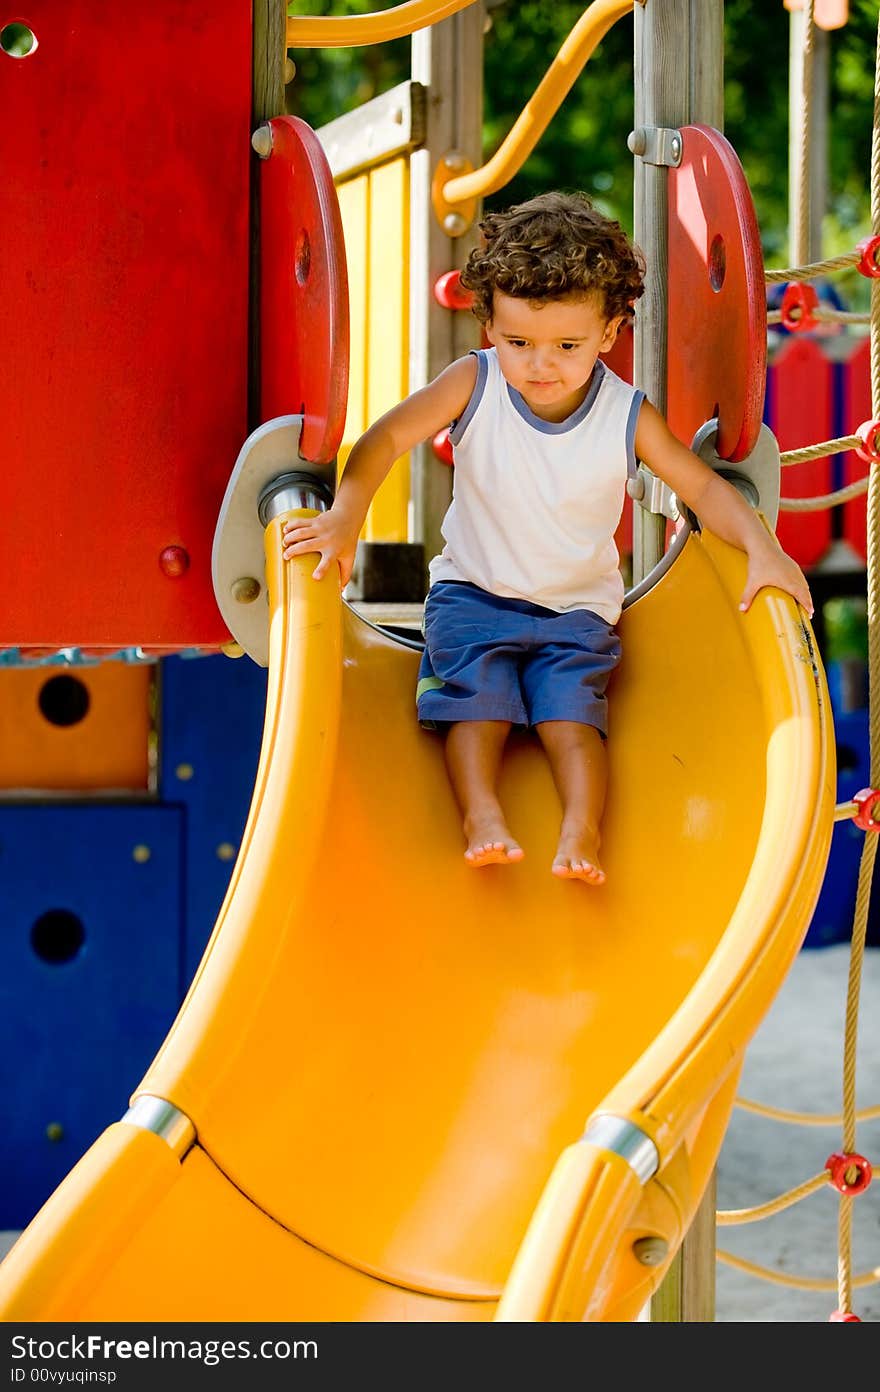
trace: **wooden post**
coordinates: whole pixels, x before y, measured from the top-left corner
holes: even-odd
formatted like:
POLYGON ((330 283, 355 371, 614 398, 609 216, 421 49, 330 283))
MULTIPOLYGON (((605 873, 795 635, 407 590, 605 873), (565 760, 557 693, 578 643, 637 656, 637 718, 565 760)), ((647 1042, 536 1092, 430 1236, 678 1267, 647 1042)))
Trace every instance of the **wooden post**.
MULTIPOLYGON (((284 113, 284 75, 286 60, 286 0, 253 0, 252 19, 253 46, 252 109, 252 131, 270 118, 284 113)), ((249 430, 259 426, 260 374, 259 271, 260 210, 259 199, 258 157, 252 153, 252 171, 250 201, 250 300, 249 319, 248 410, 249 430)))
POLYGON ((811 50, 805 71, 804 42, 807 12, 806 8, 790 12, 789 83, 789 146, 788 167, 789 189, 789 265, 801 265, 822 259, 822 221, 827 206, 828 170, 828 110, 829 36, 826 30, 814 26, 811 38, 811 50), (805 100, 809 105, 809 123, 804 128, 805 100), (802 186, 802 170, 807 180, 806 191, 802 186))
MULTIPOLYGON (((723 0, 650 0, 646 6, 637 5, 634 12, 634 103, 636 128, 675 128, 696 122, 723 130, 723 0)), ((667 355, 667 168, 636 157, 634 185, 634 237, 645 253, 648 265, 646 292, 639 303, 634 341, 634 379, 661 412, 666 409, 667 355)), ((681 1248, 650 1305, 652 1322, 711 1322, 714 1316, 715 1245, 715 1187, 713 1179, 681 1248)), ((635 505, 633 533, 633 582, 641 580, 664 555, 666 520, 635 505)))
MULTIPOLYGON (((462 237, 451 238, 438 222, 431 204, 431 179, 438 162, 450 151, 462 152, 476 168, 482 164, 482 92, 484 5, 480 0, 449 19, 412 35, 412 78, 428 88, 426 145, 411 156, 410 391, 423 386, 454 359, 480 345, 480 326, 469 311, 451 311, 438 305, 432 287, 440 274, 462 267, 478 236, 476 221, 462 237)), ((439 462, 428 442, 412 452, 411 482, 412 498, 411 540, 423 543, 427 561, 443 547, 440 526, 452 495, 451 470, 439 462)))

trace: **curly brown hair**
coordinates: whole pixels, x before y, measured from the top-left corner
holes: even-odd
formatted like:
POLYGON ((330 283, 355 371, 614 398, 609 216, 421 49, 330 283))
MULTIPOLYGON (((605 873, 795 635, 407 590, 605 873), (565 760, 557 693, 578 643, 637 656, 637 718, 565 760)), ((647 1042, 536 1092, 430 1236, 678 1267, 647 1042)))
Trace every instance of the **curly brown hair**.
POLYGON ((461 285, 474 293, 473 313, 483 325, 492 320, 494 291, 539 303, 561 298, 599 296, 608 321, 619 315, 632 319, 635 300, 643 294, 645 265, 641 251, 631 243, 619 223, 601 214, 584 193, 547 192, 501 212, 488 213, 480 223, 481 245, 472 251, 461 274, 461 285))

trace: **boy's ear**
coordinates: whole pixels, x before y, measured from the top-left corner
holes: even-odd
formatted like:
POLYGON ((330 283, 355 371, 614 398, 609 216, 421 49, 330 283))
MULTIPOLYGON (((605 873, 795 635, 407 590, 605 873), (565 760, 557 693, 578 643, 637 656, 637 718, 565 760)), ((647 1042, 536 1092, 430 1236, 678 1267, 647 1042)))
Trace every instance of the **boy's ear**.
POLYGON ((496 338, 495 332, 493 326, 491 318, 483 324, 483 332, 490 345, 495 346, 496 338))
POLYGON ((607 322, 599 351, 602 352, 608 351, 615 343, 622 325, 623 325, 626 315, 618 315, 607 322))

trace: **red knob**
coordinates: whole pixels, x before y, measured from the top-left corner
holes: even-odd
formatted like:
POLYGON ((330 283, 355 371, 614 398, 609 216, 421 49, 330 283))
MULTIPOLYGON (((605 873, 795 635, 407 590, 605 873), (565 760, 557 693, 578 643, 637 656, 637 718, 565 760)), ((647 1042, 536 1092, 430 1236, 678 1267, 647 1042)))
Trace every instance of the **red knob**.
POLYGON ((433 436, 432 445, 436 457, 443 463, 449 466, 454 466, 453 447, 450 438, 450 428, 446 427, 433 436))
POLYGON ((434 296, 438 303, 445 308, 452 310, 461 310, 470 309, 473 303, 473 294, 461 285, 461 276, 459 270, 450 270, 439 277, 434 284, 434 296))
POLYGON ((851 1312, 835 1310, 829 1318, 829 1322, 862 1322, 858 1316, 851 1312))
POLYGON ((168 545, 161 551, 159 558, 159 564, 163 573, 170 578, 178 578, 186 572, 189 566, 189 555, 184 547, 177 545, 168 545))

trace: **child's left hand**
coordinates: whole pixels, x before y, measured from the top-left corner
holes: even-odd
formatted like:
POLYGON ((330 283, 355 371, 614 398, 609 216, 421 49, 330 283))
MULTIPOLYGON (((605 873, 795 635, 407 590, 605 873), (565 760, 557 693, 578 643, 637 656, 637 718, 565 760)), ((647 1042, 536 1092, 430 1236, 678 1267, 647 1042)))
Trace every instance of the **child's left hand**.
POLYGON ((741 598, 740 609, 744 612, 748 610, 757 593, 763 588, 771 586, 781 589, 793 597, 804 609, 808 617, 812 618, 814 607, 808 584, 800 567, 778 544, 775 539, 768 536, 766 544, 748 552, 748 570, 746 584, 741 598))

